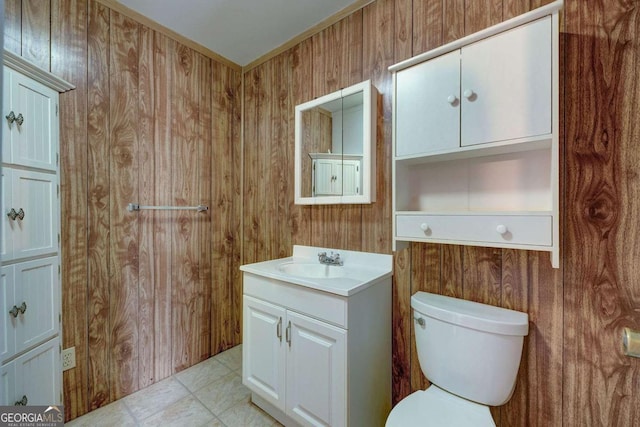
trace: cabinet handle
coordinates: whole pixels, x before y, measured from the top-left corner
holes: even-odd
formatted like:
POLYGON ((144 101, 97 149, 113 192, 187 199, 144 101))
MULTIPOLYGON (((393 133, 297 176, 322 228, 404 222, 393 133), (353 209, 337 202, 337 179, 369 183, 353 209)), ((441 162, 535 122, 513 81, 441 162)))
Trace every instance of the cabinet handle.
POLYGON ((19 113, 15 120, 18 125, 21 126, 23 124, 24 120, 23 114, 19 113))
POLYGON ((18 311, 22 314, 24 314, 26 311, 27 307, 26 302, 23 301, 23 302, 20 307, 17 307, 18 311))
POLYGON ((18 215, 14 208, 10 208, 12 209, 7 213, 7 215, 11 220, 15 220, 18 215))
POLYGON ((21 207, 17 213, 17 218, 21 220, 23 220, 25 216, 25 212, 21 207))
POLYGON ((502 235, 506 234, 509 230, 508 229, 505 225, 501 224, 497 226, 496 229, 497 232, 502 235))
POLYGON ((278 337, 281 343, 282 341, 282 319, 280 316, 277 326, 277 339, 278 337))
POLYGON ((289 320, 286 330, 286 340, 290 348, 291 346, 291 323, 289 320))
POLYGON ((429 225, 426 223, 422 223, 420 226, 421 230, 425 231, 425 232, 429 230, 429 225))
POLYGON ((19 311, 18 307, 15 305, 9 310, 9 314, 13 316, 15 318, 17 318, 19 311))
POLYGON ((15 115, 13 111, 12 111, 7 115, 5 116, 9 123, 10 124, 12 124, 15 120, 15 115))
POLYGON ((466 89, 463 93, 464 97, 469 100, 471 100, 475 95, 474 91, 470 89, 466 89))
POLYGON ((452 105, 455 105, 458 99, 457 98, 455 95, 449 95, 447 99, 448 103, 452 105))
POLYGON ((26 406, 28 402, 27 396, 25 395, 23 395, 22 399, 18 401, 16 401, 14 405, 17 406, 26 406))

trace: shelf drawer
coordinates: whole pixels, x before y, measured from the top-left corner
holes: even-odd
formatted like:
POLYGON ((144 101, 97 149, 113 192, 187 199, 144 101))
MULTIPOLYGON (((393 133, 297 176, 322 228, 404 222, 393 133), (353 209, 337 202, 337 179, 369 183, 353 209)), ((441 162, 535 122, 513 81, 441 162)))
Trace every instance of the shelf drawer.
POLYGON ((473 242, 483 242, 495 244, 546 246, 552 246, 552 217, 548 215, 432 215, 409 215, 401 214, 396 216, 396 239, 420 239, 440 241, 473 242))

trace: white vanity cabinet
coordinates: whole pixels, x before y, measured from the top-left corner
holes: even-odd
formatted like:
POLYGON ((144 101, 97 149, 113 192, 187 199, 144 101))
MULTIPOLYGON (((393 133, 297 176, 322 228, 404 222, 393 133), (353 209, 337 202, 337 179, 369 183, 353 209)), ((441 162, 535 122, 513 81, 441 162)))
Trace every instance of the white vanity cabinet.
POLYGON ((360 174, 361 164, 361 156, 352 156, 357 158, 339 155, 332 155, 312 154, 313 161, 312 165, 313 183, 313 187, 312 192, 313 196, 353 196, 359 194, 361 186, 361 178, 360 174))
MULTIPOLYGON (((243 382, 252 392, 252 401, 286 426, 383 426, 391 406, 391 256, 375 254, 370 263, 378 268, 373 279, 367 282, 358 282, 362 277, 350 277, 349 273, 343 277, 332 279, 303 278, 279 273, 276 267, 282 260, 276 260, 242 266, 244 287, 243 304, 243 382), (388 273, 382 271, 388 262, 388 273)), ((340 251, 340 256, 346 256, 345 266, 350 260, 349 251, 340 251)))
POLYGON ((413 241, 551 251, 552 266, 559 267, 559 147, 558 10, 563 6, 560 0, 390 67, 394 75, 394 145, 393 171, 394 249, 402 242, 413 241))

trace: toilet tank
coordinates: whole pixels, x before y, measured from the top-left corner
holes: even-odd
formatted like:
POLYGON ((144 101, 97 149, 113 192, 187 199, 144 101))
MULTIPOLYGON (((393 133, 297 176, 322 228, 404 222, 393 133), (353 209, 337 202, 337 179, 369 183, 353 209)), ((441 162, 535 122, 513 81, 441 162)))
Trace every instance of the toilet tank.
POLYGON ((430 381, 448 392, 485 405, 498 406, 507 402, 513 393, 521 357, 524 337, 528 332, 528 314, 470 301, 422 292, 418 292, 411 297, 411 305, 414 311, 414 319, 416 347, 422 372, 430 381))

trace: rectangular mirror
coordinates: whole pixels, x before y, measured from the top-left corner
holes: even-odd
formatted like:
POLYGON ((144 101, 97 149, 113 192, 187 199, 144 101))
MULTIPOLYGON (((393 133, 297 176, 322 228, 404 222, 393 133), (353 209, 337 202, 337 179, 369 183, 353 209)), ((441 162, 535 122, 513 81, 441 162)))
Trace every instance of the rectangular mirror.
POLYGON ((347 204, 370 203, 375 201, 375 153, 376 129, 377 92, 369 80, 296 106, 295 111, 295 204, 347 204))

